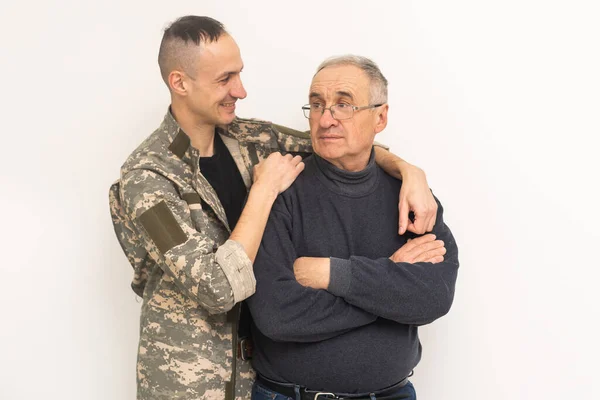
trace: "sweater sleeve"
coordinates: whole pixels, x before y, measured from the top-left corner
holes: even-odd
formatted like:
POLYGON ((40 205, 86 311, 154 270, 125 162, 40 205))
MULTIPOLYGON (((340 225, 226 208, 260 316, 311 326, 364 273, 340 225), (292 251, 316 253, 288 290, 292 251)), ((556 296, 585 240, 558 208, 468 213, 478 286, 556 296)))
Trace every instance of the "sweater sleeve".
POLYGON ((257 283, 256 292, 247 301, 257 328, 266 336, 276 341, 301 342, 317 342, 337 336, 355 328, 369 324, 376 320, 377 316, 350 304, 343 299, 324 290, 317 290, 300 285, 296 280, 293 271, 293 263, 297 257, 291 238, 292 217, 282 206, 283 202, 280 196, 275 204, 266 227, 261 245, 254 264, 254 270, 257 283))
POLYGON ((453 301, 455 285, 459 265, 457 245, 451 232, 443 220, 443 209, 438 200, 438 211, 436 224, 432 232, 439 239, 444 241, 447 251, 444 261, 436 264, 428 263, 395 263, 387 257, 372 259, 353 255, 348 259, 331 258, 331 271, 328 291, 355 306, 381 317, 405 324, 422 325, 430 323, 446 314, 449 310, 453 301))

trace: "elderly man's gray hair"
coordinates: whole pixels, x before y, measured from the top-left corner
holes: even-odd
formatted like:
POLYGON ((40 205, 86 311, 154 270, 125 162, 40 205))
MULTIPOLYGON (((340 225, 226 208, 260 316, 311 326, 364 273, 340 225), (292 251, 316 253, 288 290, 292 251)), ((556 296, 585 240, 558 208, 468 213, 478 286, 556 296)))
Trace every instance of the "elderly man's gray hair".
POLYGON ((370 103, 373 104, 387 103, 387 90, 388 82, 376 63, 368 58, 356 55, 344 55, 329 58, 322 62, 317 69, 315 75, 324 68, 341 65, 352 65, 357 67, 364 71, 370 80, 370 103))

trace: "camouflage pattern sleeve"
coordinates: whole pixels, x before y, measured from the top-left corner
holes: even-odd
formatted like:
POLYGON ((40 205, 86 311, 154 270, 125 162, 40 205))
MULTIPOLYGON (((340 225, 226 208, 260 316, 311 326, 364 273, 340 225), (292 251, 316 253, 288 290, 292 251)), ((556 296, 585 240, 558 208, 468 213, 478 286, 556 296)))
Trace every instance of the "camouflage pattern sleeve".
POLYGON ((212 314, 227 312, 238 302, 254 294, 256 284, 251 262, 240 244, 229 239, 219 246, 219 233, 210 231, 210 224, 202 233, 195 229, 190 216, 190 207, 179 195, 172 183, 160 174, 149 170, 133 169, 121 177, 121 198, 125 211, 135 227, 144 246, 150 255, 165 273, 169 274, 184 293, 212 314))
POLYGON ((313 151, 309 131, 300 131, 276 124, 272 124, 272 132, 276 140, 280 150, 285 152, 302 153, 312 153, 313 151))

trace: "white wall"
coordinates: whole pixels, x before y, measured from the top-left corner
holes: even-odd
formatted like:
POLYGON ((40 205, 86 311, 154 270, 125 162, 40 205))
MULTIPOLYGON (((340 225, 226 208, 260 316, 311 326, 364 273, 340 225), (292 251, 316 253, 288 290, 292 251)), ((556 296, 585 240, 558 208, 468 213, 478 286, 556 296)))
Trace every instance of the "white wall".
POLYGON ((129 286, 131 271, 114 237, 107 208, 107 190, 129 152, 158 125, 168 105, 167 92, 159 76, 156 59, 162 28, 177 16, 191 13, 209 15, 223 21, 238 40, 246 66, 243 76, 250 96, 239 106, 239 116, 264 118, 304 129, 308 125, 300 112, 314 67, 326 56, 350 52, 369 56, 378 62, 390 81, 390 123, 378 139, 427 171, 430 184, 445 206, 446 218, 458 240, 462 262, 455 303, 449 315, 422 330, 424 357, 413 378, 422 400, 577 399, 598 398, 598 386, 591 383, 598 373, 599 221, 595 203, 598 198, 598 149, 600 97, 599 8, 597 1, 516 1, 488 2, 472 0, 436 1, 193 1, 161 2, 104 0, 93 2, 32 0, 0 5, 2 149, 1 246, 0 399, 134 399, 139 304, 129 286))

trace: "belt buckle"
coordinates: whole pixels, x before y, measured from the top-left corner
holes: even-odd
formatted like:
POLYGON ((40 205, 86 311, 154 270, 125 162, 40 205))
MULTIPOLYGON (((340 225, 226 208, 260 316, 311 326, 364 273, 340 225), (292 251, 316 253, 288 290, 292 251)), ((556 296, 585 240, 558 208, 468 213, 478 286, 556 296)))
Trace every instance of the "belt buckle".
POLYGON ((248 338, 243 338, 238 341, 238 346, 239 355, 241 360, 246 361, 252 359, 252 351, 251 347, 252 345, 252 341, 248 338))
POLYGON ((317 392, 314 397, 314 400, 318 400, 319 396, 332 396, 330 397, 326 397, 329 398, 338 399, 338 398, 334 393, 326 392, 317 392))

